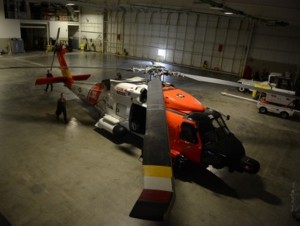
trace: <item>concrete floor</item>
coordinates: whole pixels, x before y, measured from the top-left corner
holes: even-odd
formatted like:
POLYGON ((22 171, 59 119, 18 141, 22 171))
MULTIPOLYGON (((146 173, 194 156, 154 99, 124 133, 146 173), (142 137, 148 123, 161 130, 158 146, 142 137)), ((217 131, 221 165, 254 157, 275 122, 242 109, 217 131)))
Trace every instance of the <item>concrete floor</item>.
MULTIPOLYGON (((46 93, 43 86, 34 86, 35 78, 45 76, 46 68, 41 69, 0 69, 0 78, 0 213, 6 217, 13 226, 51 226, 62 225, 66 226, 155 225, 182 225, 239 226, 268 225, 272 226, 299 225, 291 215, 291 201, 290 194, 293 183, 300 180, 300 151, 300 116, 296 114, 293 119, 285 120, 275 116, 258 114, 255 104, 248 102, 223 96, 219 93, 225 89, 229 92, 236 93, 235 89, 209 84, 199 83, 185 78, 169 78, 174 84, 198 97, 205 105, 231 115, 228 126, 244 144, 248 155, 261 162, 261 170, 256 176, 243 173, 230 173, 225 169, 189 170, 176 176, 176 202, 167 220, 162 223, 133 219, 128 216, 131 209, 140 194, 143 184, 142 165, 139 159, 141 141, 136 138, 131 138, 123 142, 116 140, 111 136, 94 130, 95 119, 74 95, 61 84, 55 84, 53 92, 46 93), (57 122, 54 115, 57 99, 61 91, 66 92, 69 123, 57 122)), ((104 65, 109 68, 122 68, 145 63, 111 56, 104 56, 94 53, 72 53, 65 56, 70 66, 99 66, 104 65)), ((0 67, 13 66, 37 66, 50 65, 52 54, 33 53, 22 55, 0 57, 0 67)), ((73 68, 73 73, 90 72, 94 75, 90 81, 99 81, 104 78, 115 77, 116 69, 95 69, 73 68)), ((58 70, 54 69, 55 74, 60 74, 58 70)))

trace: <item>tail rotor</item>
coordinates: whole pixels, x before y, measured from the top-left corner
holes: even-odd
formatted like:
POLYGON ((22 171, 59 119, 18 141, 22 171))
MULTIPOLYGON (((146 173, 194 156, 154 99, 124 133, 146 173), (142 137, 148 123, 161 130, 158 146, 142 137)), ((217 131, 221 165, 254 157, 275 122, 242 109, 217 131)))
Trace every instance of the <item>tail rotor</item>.
POLYGON ((60 28, 59 26, 57 33, 55 44, 53 52, 52 63, 51 61, 50 71, 52 71, 53 66, 55 57, 56 51, 57 46, 60 33, 60 28))

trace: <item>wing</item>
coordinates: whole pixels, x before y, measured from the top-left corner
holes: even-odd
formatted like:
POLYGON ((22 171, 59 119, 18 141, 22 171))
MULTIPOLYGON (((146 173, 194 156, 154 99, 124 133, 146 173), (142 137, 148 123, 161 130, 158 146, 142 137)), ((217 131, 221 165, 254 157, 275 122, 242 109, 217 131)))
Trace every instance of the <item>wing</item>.
POLYGON ((148 86, 147 103, 146 132, 144 140, 143 151, 144 184, 144 188, 139 198, 135 204, 130 214, 131 217, 149 220, 162 221, 171 207, 175 198, 172 166, 170 154, 168 131, 166 117, 164 101, 162 91, 161 80, 156 78, 149 82, 148 86))

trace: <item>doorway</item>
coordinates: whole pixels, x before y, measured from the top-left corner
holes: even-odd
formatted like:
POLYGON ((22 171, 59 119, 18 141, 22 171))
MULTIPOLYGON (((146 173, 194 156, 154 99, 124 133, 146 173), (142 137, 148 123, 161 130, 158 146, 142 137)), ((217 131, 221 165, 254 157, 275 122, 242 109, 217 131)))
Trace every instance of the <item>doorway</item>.
POLYGON ((69 51, 72 51, 74 49, 79 49, 79 26, 77 25, 68 25, 68 39, 69 51))
POLYGON ((46 49, 47 43, 47 26, 45 25, 37 24, 39 25, 31 24, 21 24, 21 37, 24 42, 24 47, 25 51, 43 51, 46 49))

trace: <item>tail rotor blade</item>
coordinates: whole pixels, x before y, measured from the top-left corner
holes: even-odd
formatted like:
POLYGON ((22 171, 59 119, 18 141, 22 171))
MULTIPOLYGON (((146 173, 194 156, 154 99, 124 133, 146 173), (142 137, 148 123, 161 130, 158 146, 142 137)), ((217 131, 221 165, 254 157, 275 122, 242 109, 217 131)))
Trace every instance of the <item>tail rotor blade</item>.
POLYGON ((51 65, 50 70, 51 72, 53 67, 56 51, 56 48, 57 46, 60 33, 60 28, 59 26, 57 33, 55 44, 53 54, 51 65))

